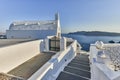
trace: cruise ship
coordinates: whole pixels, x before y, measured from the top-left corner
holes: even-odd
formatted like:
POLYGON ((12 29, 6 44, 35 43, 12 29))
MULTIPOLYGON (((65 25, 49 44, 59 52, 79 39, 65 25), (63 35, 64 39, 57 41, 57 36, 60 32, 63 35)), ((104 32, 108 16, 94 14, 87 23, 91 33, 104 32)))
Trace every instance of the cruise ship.
POLYGON ((7 39, 0 39, 0 80, 120 80, 120 45, 118 44, 105 44, 101 41, 97 41, 95 44, 91 44, 90 47, 90 51, 88 52, 81 50, 81 46, 78 42, 78 41, 71 38, 63 37, 61 35, 60 18, 58 13, 57 13, 54 20, 40 21, 22 21, 14 22, 10 24, 9 30, 6 30, 6 35, 7 39))

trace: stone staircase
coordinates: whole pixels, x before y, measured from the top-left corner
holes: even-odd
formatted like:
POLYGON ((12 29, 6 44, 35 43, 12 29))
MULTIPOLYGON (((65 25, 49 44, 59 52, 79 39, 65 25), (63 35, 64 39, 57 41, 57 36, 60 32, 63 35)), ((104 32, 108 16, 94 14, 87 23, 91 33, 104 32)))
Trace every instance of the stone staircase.
POLYGON ((90 65, 88 57, 88 55, 84 54, 80 54, 78 53, 76 57, 69 63, 59 75, 56 80, 90 80, 91 76, 90 69, 90 65))

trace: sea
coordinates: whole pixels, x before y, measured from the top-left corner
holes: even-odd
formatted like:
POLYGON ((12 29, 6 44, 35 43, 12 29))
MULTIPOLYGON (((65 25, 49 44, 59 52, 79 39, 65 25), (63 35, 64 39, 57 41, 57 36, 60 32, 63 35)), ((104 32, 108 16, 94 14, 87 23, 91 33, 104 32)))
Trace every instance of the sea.
MULTIPOLYGON (((93 44, 97 41, 103 41, 103 43, 109 43, 109 41, 113 41, 117 43, 120 41, 120 36, 87 36, 83 35, 69 34, 62 34, 62 36, 71 38, 75 39, 79 42, 82 47, 82 50, 89 51, 90 45, 91 44, 93 44)), ((119 42, 119 44, 120 44, 120 43, 119 42)))

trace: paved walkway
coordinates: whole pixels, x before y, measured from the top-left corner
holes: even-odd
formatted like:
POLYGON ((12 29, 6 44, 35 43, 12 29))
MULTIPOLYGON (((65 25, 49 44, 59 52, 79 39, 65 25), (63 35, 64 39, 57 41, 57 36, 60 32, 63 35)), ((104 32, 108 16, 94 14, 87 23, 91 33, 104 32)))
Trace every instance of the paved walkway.
POLYGON ((55 53, 51 52, 45 52, 47 53, 43 52, 45 53, 41 53, 27 61, 14 69, 7 73, 9 74, 16 75, 14 76, 23 77, 21 78, 27 79, 39 69, 52 57, 55 53))
POLYGON ((63 69, 65 70, 61 72, 58 77, 57 80, 88 80, 91 78, 90 74, 91 76, 90 69, 90 65, 88 57, 88 55, 84 54, 77 54, 77 56, 63 69))
POLYGON ((0 80, 26 80, 22 78, 21 77, 17 77, 15 76, 3 73, 0 73, 0 80))

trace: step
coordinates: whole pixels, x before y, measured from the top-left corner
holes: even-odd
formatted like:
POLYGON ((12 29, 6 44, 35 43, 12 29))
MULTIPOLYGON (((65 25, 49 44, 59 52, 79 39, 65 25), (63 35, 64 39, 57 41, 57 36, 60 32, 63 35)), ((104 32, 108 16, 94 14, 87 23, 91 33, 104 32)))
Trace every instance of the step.
POLYGON ((84 59, 78 58, 79 59, 75 58, 73 60, 86 62, 87 63, 89 63, 89 60, 88 59, 84 59))
POLYGON ((69 63, 68 66, 79 68, 85 70, 90 71, 90 67, 88 66, 83 65, 75 63, 69 63))
POLYGON ((59 75, 56 80, 88 80, 88 79, 81 77, 75 74, 70 73, 65 71, 62 71, 59 75))
POLYGON ((64 71, 76 74, 77 75, 88 78, 90 78, 90 74, 91 76, 90 72, 83 70, 78 69, 73 67, 68 67, 67 65, 64 69, 64 71))
POLYGON ((81 59, 88 60, 89 62, 89 60, 88 56, 83 56, 79 55, 78 57, 78 55, 74 58, 77 59, 81 59))
POLYGON ((74 60, 72 60, 71 63, 74 63, 83 65, 90 66, 89 62, 80 61, 74 60))
POLYGON ((78 55, 74 58, 86 58, 87 60, 88 56, 84 55, 78 55))

